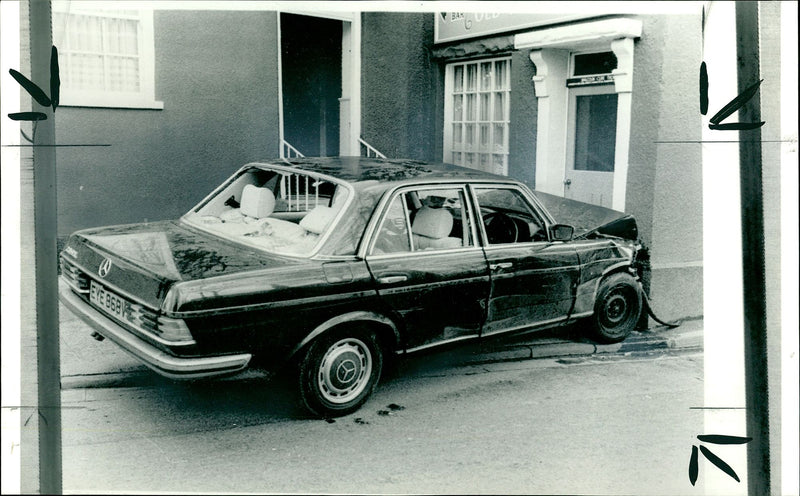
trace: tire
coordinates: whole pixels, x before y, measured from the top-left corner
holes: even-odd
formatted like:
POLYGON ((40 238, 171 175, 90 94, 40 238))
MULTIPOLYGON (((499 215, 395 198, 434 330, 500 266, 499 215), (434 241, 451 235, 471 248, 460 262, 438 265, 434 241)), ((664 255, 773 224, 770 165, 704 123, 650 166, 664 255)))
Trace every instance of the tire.
POLYGON ((383 361, 382 351, 373 332, 352 331, 348 332, 335 332, 317 339, 308 348, 299 365, 299 384, 300 396, 305 407, 315 415, 325 418, 343 416, 358 410, 371 394, 377 384, 381 372, 383 361))
POLYGON ((642 297, 640 287, 635 278, 627 273, 621 272, 610 275, 601 282, 598 289, 592 320, 593 337, 597 341, 603 343, 615 343, 623 340, 630 335, 637 323, 642 309, 642 297))

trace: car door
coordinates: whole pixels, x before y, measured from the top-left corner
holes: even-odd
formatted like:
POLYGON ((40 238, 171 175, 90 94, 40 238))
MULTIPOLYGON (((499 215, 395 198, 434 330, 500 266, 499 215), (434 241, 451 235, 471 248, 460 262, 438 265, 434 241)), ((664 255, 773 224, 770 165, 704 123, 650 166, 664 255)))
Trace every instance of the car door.
POLYGON ((487 263, 482 250, 477 241, 477 230, 467 199, 467 191, 464 185, 410 187, 394 192, 386 204, 368 249, 367 262, 382 302, 401 324, 405 349, 412 350, 452 341, 478 337, 485 317, 490 283, 487 263))
POLYGON ((546 220, 526 193, 519 187, 512 185, 476 185, 471 187, 475 204, 475 211, 480 213, 479 227, 490 272, 491 287, 487 310, 487 317, 481 335, 489 335, 557 322, 567 318, 572 307, 576 285, 580 273, 577 252, 569 242, 551 241, 546 220))

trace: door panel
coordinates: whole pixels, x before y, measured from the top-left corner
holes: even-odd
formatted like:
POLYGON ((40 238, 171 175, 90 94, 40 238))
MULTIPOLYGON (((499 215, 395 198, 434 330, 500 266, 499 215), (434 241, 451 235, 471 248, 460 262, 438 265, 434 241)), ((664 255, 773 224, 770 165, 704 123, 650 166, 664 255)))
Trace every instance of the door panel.
POLYGON ((488 270, 484 256, 480 248, 454 253, 434 253, 417 256, 399 256, 387 258, 368 257, 368 263, 382 300, 400 316, 405 326, 405 347, 410 349, 449 340, 478 336, 484 318, 489 289, 488 270))
POLYGON ((482 334, 486 335, 541 324, 566 318, 572 306, 575 285, 579 272, 576 252, 571 246, 563 243, 552 243, 542 242, 487 249, 486 253, 491 271, 491 288, 487 319, 482 334))
POLYGON ((412 349, 448 341, 478 336, 485 317, 489 288, 488 266, 482 249, 477 246, 475 226, 463 186, 448 187, 415 187, 397 192, 388 204, 371 247, 367 262, 382 300, 399 318, 404 328, 405 348, 412 349))
POLYGON ((489 265, 491 284, 486 321, 481 334, 486 335, 543 324, 566 318, 571 310, 579 272, 577 253, 571 244, 549 241, 544 217, 525 194, 517 187, 475 187, 473 191, 476 204, 476 212, 480 212, 485 253, 489 265))

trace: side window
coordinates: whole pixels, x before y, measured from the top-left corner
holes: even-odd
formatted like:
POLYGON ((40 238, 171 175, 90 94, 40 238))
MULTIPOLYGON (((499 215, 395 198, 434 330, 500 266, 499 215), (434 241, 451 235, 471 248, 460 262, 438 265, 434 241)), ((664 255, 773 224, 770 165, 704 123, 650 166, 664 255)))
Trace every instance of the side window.
POLYGON ((450 189, 421 189, 404 192, 394 198, 380 227, 372 253, 380 254, 455 249, 475 245, 473 231, 465 201, 464 191, 461 187, 450 189))
POLYGON ((489 245, 543 241, 547 240, 545 226, 521 192, 515 189, 503 188, 476 188, 476 195, 483 225, 489 245))
POLYGON ((403 204, 404 196, 401 195, 394 198, 391 204, 380 228, 372 253, 375 254, 384 254, 410 252, 411 250, 407 219, 403 204))

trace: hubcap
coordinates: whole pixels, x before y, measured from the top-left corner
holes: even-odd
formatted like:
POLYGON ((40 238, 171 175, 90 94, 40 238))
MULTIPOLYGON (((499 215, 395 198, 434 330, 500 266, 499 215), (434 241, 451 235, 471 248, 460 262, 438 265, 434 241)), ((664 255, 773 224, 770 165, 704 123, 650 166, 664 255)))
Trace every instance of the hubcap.
POLYGON ((608 294, 605 300, 604 310, 604 315, 606 323, 609 327, 613 327, 623 321, 627 316, 628 305, 625 296, 621 290, 617 289, 608 294))
POLYGON ((325 399, 334 403, 344 403, 352 400, 358 396, 368 384, 372 368, 372 358, 368 347, 360 340, 353 338, 347 338, 337 342, 330 347, 322 358, 318 372, 318 382, 320 391, 325 399))

